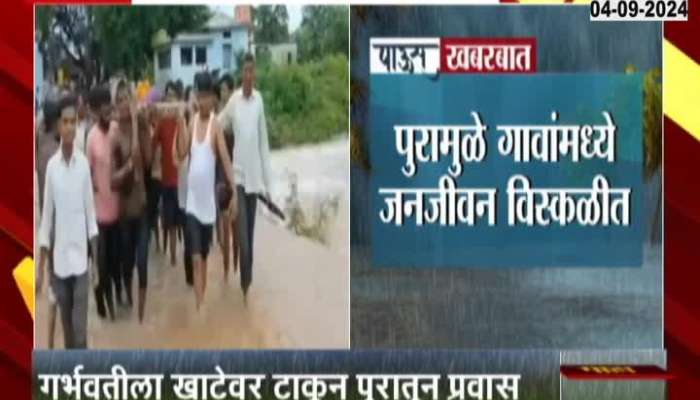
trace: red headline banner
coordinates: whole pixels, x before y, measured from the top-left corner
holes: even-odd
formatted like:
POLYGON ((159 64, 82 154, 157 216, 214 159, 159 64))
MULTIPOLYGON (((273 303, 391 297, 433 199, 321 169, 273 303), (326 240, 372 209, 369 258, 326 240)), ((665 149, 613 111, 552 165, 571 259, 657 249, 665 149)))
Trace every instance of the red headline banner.
POLYGON ((560 373, 568 379, 577 380, 668 380, 672 378, 671 374, 665 370, 657 366, 651 365, 569 365, 560 367, 560 373))
POLYGON ((370 41, 370 74, 411 74, 466 73, 535 73, 537 69, 537 48, 536 37, 490 38, 455 37, 372 37, 370 41))
POLYGON ((441 38, 440 63, 441 67, 440 71, 444 73, 534 73, 537 69, 537 46, 535 37, 521 38, 451 38, 441 38))

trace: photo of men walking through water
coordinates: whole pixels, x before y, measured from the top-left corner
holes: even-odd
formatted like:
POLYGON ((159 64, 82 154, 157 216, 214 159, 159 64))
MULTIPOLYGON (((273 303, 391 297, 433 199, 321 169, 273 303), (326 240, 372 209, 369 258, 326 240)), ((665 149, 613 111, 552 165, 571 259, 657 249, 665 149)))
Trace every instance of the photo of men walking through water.
MULTIPOLYGON (((43 160, 64 158, 55 120, 63 131, 83 132, 72 159, 83 157, 88 186, 84 214, 95 222, 87 225, 82 253, 85 274, 94 270, 93 285, 61 287, 60 244, 52 231, 65 228, 65 220, 41 221, 43 266, 37 276, 47 284, 36 286, 36 348, 78 347, 119 349, 138 348, 346 348, 349 344, 349 140, 348 7, 311 5, 207 6, 43 6, 36 7, 38 57, 36 142, 43 160), (55 109, 59 103, 66 113, 81 111, 77 123, 61 125, 55 109), (58 47, 83 50, 80 64, 58 47), (80 35, 74 37, 61 34, 67 20, 80 35), (64 300, 68 289, 79 302, 64 300), (85 318, 66 317, 84 309, 85 318)), ((62 187, 55 172, 47 171, 46 161, 37 165, 41 189, 62 187)), ((56 217, 73 208, 50 197, 56 217)))

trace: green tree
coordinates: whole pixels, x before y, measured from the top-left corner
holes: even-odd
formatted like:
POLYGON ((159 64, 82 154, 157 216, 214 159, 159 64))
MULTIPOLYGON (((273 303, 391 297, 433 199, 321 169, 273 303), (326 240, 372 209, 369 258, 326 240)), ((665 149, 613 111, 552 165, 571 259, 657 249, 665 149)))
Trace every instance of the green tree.
POLYGON ((319 60, 301 64, 285 65, 269 65, 263 68, 258 68, 256 75, 256 85, 264 97, 271 147, 276 148, 297 144, 322 142, 347 131, 348 123, 348 60, 343 54, 333 54, 319 60))
POLYGON ((44 57, 46 70, 53 71, 64 61, 59 58, 67 57, 73 66, 82 71, 82 83, 88 85, 94 82, 100 82, 111 73, 122 69, 130 78, 139 78, 146 75, 153 53, 151 38, 159 29, 164 29, 171 37, 182 31, 201 28, 209 17, 209 10, 206 6, 102 7, 68 6, 38 6, 36 13, 36 23, 39 36, 39 47, 44 57))
POLYGON ((209 9, 205 6, 151 6, 147 7, 94 7, 94 29, 96 38, 99 43, 100 56, 104 63, 107 70, 111 72, 122 70, 129 76, 136 79, 145 75, 147 66, 150 65, 153 55, 152 37, 162 28, 172 37, 183 31, 201 29, 210 16, 209 9))
POLYGON ((253 15, 255 27, 255 42, 263 44, 269 44, 285 42, 289 39, 288 22, 289 17, 286 6, 282 5, 260 5, 254 9, 253 15))
POLYGON ((314 5, 304 7, 301 25, 296 35, 296 39, 300 61, 304 62, 312 60, 317 60, 328 54, 343 53, 347 58, 349 41, 348 34, 349 17, 347 7, 337 6, 320 6, 314 5))
POLYGON ((53 74, 65 60, 82 72, 83 83, 90 83, 94 78, 99 79, 98 75, 101 66, 95 56, 97 44, 94 39, 92 28, 93 20, 92 8, 76 6, 38 6, 36 10, 36 27, 38 35, 38 45, 44 60, 43 68, 53 74))

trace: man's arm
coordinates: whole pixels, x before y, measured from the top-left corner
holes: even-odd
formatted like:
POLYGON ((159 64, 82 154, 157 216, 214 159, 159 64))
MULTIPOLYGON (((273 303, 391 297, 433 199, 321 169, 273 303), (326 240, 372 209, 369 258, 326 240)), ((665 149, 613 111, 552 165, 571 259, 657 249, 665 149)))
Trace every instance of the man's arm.
MULTIPOLYGON (((38 270, 38 273, 36 281, 36 286, 35 291, 40 292, 43 286, 44 276, 46 275, 45 270, 46 259, 50 256, 48 248, 42 247, 41 246, 40 250, 38 270)), ((53 271, 49 271, 50 274, 53 271)))
POLYGON ((138 125, 139 141, 140 146, 139 146, 142 157, 142 170, 146 169, 151 166, 153 158, 154 151, 152 148, 152 130, 153 128, 144 115, 140 115, 137 120, 138 125))
POLYGON ((126 176, 132 172, 134 168, 134 166, 130 158, 122 161, 121 164, 121 168, 118 164, 116 154, 119 153, 120 157, 125 157, 121 152, 121 148, 120 137, 122 133, 117 131, 115 139, 112 143, 111 149, 113 156, 111 157, 112 163, 112 179, 113 186, 120 187, 122 183, 126 176))
MULTIPOLYGON (((140 120, 137 116, 137 112, 135 103, 130 103, 131 127, 130 154, 124 161, 121 168, 117 169, 115 164, 113 176, 113 181, 119 185, 121 184, 125 177, 132 173, 135 173, 134 178, 136 180, 144 178, 137 172, 142 171, 144 162, 148 161, 144 153, 142 154, 141 142, 140 138, 144 129, 140 124, 140 120)), ((119 132, 117 136, 124 134, 124 132, 119 132)), ((118 139, 116 145, 116 146, 120 146, 118 139)), ((146 150, 150 148, 146 146, 146 150)))
POLYGON ((98 283, 99 276, 97 263, 98 257, 98 236, 90 238, 89 243, 92 256, 92 260, 89 264, 89 269, 88 276, 93 286, 96 287, 98 283))
POLYGON ((178 118, 178 126, 176 138, 177 158, 180 161, 184 160, 187 156, 188 150, 190 146, 190 142, 192 135, 193 125, 193 121, 189 127, 186 123, 184 116, 180 115, 178 118))
POLYGON ((218 121, 223 131, 227 131, 228 130, 233 131, 232 126, 233 104, 233 94, 229 99, 224 107, 221 111, 217 116, 218 121))
POLYGON ((179 131, 180 129, 180 125, 178 120, 178 126, 177 124, 175 136, 170 150, 172 153, 173 160, 177 163, 180 163, 184 160, 180 157, 179 153, 178 148, 178 138, 180 135, 179 131))
POLYGON ((91 269, 89 272, 93 285, 96 284, 97 276, 97 272, 95 269, 96 261, 98 256, 97 239, 99 231, 97 225, 96 216, 93 193, 89 184, 90 178, 90 172, 86 170, 86 181, 83 187, 83 197, 85 213, 87 232, 91 250, 92 258, 91 269))
POLYGON ((90 180, 90 174, 89 169, 85 171, 85 177, 86 181, 84 186, 83 184, 83 198, 85 213, 88 238, 91 239, 97 236, 99 232, 98 229, 93 192, 89 184, 90 180))
POLYGON ((235 181, 233 173, 233 168, 232 161, 229 157, 224 136, 223 131, 217 121, 214 125, 216 151, 222 164, 225 175, 231 190, 231 196, 228 209, 229 218, 236 218, 237 212, 237 199, 235 181))
MULTIPOLYGON (((130 160, 133 167, 136 172, 141 171, 143 167, 144 156, 141 152, 142 148, 141 138, 141 128, 135 101, 131 100, 130 106, 131 122, 131 145, 130 160)), ((133 178, 137 180, 140 174, 137 173, 133 178)))
POLYGON ((46 259, 50 256, 49 251, 51 240, 50 233, 53 228, 54 214, 54 201, 51 187, 52 185, 51 170, 48 165, 44 185, 44 191, 41 223, 38 234, 38 243, 40 250, 39 265, 37 281, 37 289, 41 288, 43 281, 46 259))
POLYGON ((86 154, 91 173, 91 178, 92 188, 94 192, 98 192, 98 187, 97 182, 94 175, 95 163, 95 156, 93 146, 91 145, 92 141, 92 136, 88 134, 86 142, 86 154))
POLYGON ((226 141, 221 127, 217 121, 214 125, 216 152, 222 165, 225 172, 226 178, 231 189, 235 191, 235 183, 233 174, 232 169, 232 161, 228 154, 228 151, 226 147, 226 141))
POLYGON ((260 97, 260 109, 258 125, 260 137, 259 144, 259 148, 264 182, 266 193, 269 197, 269 193, 271 190, 271 178, 270 155, 269 142, 266 119, 264 107, 264 102, 261 95, 260 97))
MULTIPOLYGON (((160 121, 157 121, 153 127, 153 134, 151 140, 151 145, 150 149, 151 153, 151 163, 155 158, 155 154, 157 153, 158 149, 161 145, 160 134, 160 121)), ((162 147, 161 149, 161 153, 163 151, 162 147)))

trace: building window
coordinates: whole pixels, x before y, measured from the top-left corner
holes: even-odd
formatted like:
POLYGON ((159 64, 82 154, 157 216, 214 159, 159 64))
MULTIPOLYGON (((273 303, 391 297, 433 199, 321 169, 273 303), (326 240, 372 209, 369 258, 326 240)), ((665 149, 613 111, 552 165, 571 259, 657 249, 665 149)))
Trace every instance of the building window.
POLYGON ((291 65, 292 63, 292 53, 290 52, 288 52, 287 56, 287 61, 288 65, 291 65))
POLYGON ((202 65, 207 63, 207 58, 206 47, 202 46, 198 46, 196 47, 195 56, 195 60, 197 65, 202 65))
POLYGON ((231 69, 232 59, 232 48, 231 44, 224 44, 223 47, 223 67, 226 71, 231 69))
POLYGON ((158 52, 158 65, 160 69, 169 69, 171 66, 171 53, 170 48, 166 49, 165 49, 158 52))
POLYGON ((231 38, 231 31, 229 30, 227 30, 223 32, 223 37, 226 38, 231 38))
POLYGON ((186 66, 191 65, 193 60, 192 53, 192 47, 188 46, 184 46, 186 47, 181 47, 180 52, 181 61, 181 65, 186 66))

